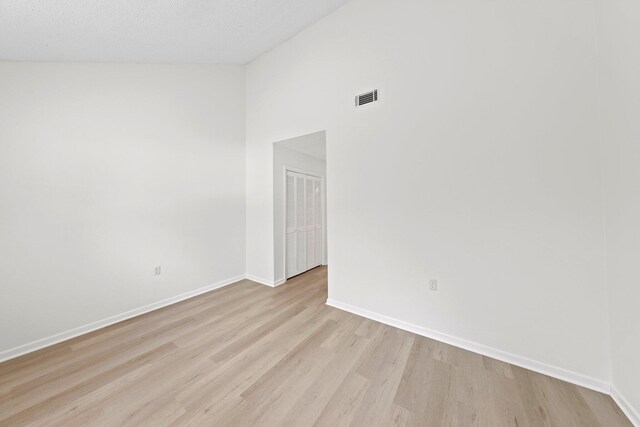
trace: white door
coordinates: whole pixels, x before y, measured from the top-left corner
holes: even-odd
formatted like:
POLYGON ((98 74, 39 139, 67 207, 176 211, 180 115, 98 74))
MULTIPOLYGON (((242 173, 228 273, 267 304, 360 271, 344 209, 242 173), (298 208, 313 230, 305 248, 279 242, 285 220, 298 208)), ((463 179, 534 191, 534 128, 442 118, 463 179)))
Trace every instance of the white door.
POLYGON ((321 264, 322 260, 322 205, 321 178, 291 171, 287 171, 286 182, 286 194, 287 198, 286 217, 286 274, 287 278, 300 274, 321 264))

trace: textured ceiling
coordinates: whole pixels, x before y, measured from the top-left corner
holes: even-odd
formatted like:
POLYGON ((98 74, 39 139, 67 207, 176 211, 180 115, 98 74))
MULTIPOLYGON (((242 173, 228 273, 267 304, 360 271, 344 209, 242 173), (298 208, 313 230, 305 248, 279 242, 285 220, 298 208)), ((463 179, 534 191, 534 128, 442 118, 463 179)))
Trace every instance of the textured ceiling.
POLYGON ((175 63, 247 63, 343 5, 349 0, 0 0, 0 60, 33 61, 150 62, 175 63))

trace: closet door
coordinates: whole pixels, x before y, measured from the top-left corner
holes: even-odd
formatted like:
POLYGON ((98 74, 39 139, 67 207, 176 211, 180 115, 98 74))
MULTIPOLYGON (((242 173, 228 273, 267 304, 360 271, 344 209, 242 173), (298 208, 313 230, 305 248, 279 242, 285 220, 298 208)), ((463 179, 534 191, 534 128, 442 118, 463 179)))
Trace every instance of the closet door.
POLYGON ((314 267, 322 264, 323 260, 323 217, 322 194, 322 183, 321 179, 317 178, 314 181, 313 193, 314 201, 314 255, 315 253, 314 267))
POLYGON ((307 246, 306 241, 306 226, 305 203, 305 176, 301 174, 295 174, 295 189, 296 223, 296 267, 295 274, 299 274, 307 270, 306 265, 306 250, 307 246))
POLYGON ((288 171, 286 177, 286 198, 287 202, 286 211, 286 273, 287 279, 322 264, 322 201, 321 182, 320 178, 288 171))
POLYGON ((296 223, 297 219, 296 212, 296 177, 292 172, 287 172, 286 181, 286 258, 286 277, 288 278, 297 274, 297 241, 298 237, 296 223))
POLYGON ((322 207, 321 179, 313 176, 305 176, 305 189, 306 229, 306 253, 307 259, 306 270, 314 268, 322 264, 322 207))
POLYGON ((314 178, 305 175, 305 216, 306 222, 305 226, 306 236, 306 267, 305 271, 310 269, 316 266, 315 261, 315 237, 314 214, 314 178))

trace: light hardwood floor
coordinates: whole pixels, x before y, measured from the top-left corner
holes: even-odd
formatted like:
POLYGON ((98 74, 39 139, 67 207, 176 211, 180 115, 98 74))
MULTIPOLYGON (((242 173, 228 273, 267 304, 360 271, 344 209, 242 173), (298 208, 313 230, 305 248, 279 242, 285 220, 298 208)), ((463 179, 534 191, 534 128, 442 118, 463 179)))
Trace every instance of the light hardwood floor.
POLYGON ((375 426, 407 425, 433 426, 631 426, 611 397, 381 324, 326 306, 326 268, 317 268, 274 290, 247 280, 10 361, 0 364, 0 425, 119 426, 205 425, 210 426, 335 426, 342 425, 375 426))

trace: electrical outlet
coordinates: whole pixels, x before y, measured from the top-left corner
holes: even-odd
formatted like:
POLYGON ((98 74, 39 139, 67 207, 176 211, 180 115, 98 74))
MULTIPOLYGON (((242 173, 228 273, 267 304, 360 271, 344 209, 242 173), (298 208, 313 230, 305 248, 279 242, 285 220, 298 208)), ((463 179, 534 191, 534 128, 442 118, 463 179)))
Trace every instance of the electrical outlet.
POLYGON ((161 273, 161 266, 157 266, 156 268, 155 266, 154 272, 154 276, 159 276, 161 273))
POLYGON ((438 281, 434 279, 430 280, 429 281, 429 289, 432 291, 437 291, 438 289, 438 281))

